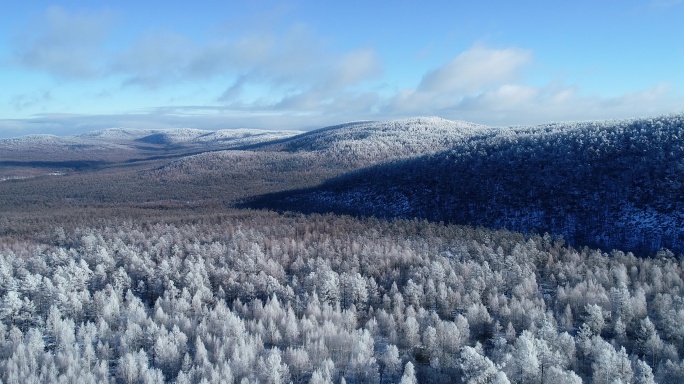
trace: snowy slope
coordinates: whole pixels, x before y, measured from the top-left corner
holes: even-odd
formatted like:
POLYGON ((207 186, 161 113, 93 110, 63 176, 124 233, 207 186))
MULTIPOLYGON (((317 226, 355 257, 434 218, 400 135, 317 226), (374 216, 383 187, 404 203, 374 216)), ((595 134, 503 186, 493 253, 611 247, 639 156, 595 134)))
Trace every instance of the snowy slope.
POLYGON ((144 137, 158 132, 158 130, 148 129, 113 128, 89 132, 74 136, 79 138, 115 142, 126 142, 144 137))
POLYGON ((573 244, 595 246, 607 249, 617 248, 647 254, 664 247, 684 253, 684 115, 645 119, 546 125, 531 127, 493 129, 486 135, 474 136, 441 153, 375 166, 333 179, 316 188, 263 197, 255 201, 252 206, 311 212, 330 212, 386 217, 417 218, 514 230, 526 233, 549 233, 562 235, 573 244))
POLYGON ((226 129, 224 130, 212 131, 201 135, 192 140, 193 143, 213 143, 230 144, 235 147, 240 146, 252 145, 289 138, 304 133, 301 131, 290 130, 284 131, 260 130, 254 129, 226 129))
POLYGON ((318 152, 327 156, 329 160, 334 160, 362 165, 372 164, 433 153, 445 150, 473 136, 487 134, 492 130, 485 126, 459 121, 452 121, 435 117, 420 117, 382 122, 358 122, 329 127, 299 135, 277 143, 263 146, 262 150, 282 150, 290 152, 318 152))
POLYGON ((0 160, 6 159, 43 160, 48 159, 52 157, 57 158, 62 155, 69 154, 69 157, 87 158, 94 155, 98 152, 106 152, 127 151, 130 149, 119 140, 102 140, 95 138, 75 136, 67 137, 60 137, 52 135, 43 134, 41 135, 31 135, 14 138, 0 140, 0 160))
POLYGON ((162 130, 113 128, 72 136, 61 137, 52 135, 32 135, 0 140, 0 161, 50 161, 83 160, 118 161, 149 156, 153 153, 159 156, 159 151, 192 152, 207 150, 234 148, 288 138, 303 133, 299 131, 275 131, 243 129, 213 131, 193 129, 178 129, 162 130))

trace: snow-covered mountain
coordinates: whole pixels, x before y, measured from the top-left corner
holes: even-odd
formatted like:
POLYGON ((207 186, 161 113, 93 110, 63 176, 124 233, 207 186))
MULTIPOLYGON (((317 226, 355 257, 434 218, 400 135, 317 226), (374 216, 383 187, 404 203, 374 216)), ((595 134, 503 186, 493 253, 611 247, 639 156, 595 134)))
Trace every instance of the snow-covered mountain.
POLYGON ((618 248, 643 253, 652 252, 664 247, 680 252, 684 251, 684 115, 655 118, 569 124, 550 124, 532 127, 494 129, 489 135, 473 136, 448 150, 440 153, 372 167, 335 178, 316 188, 263 197, 255 201, 254 206, 311 212, 331 212, 386 217, 417 218, 508 229, 529 233, 547 232, 563 236, 573 244, 598 246, 607 249, 618 248))
POLYGON ((106 139, 77 136, 62 137, 51 135, 42 134, 40 135, 31 135, 7 139, 0 139, 0 161, 34 162, 39 161, 64 161, 85 160, 110 161, 135 155, 136 150, 123 140, 106 139))
POLYGON ((299 152, 316 152, 324 155, 330 161, 336 161, 347 164, 368 165, 433 153, 445 150, 475 135, 485 135, 492 129, 478 124, 459 121, 452 121, 436 117, 420 117, 382 122, 354 122, 315 130, 275 143, 268 143, 262 146, 260 150, 299 152))
MULTIPOLYGON (((66 168, 80 170, 121 166, 121 180, 133 180, 123 174, 134 163, 137 177, 144 178, 149 188, 156 188, 154 201, 168 195, 177 200, 191 201, 200 189, 204 199, 216 198, 228 204, 252 198, 251 206, 310 212, 329 212, 422 219, 509 229, 526 233, 549 233, 563 236, 573 244, 625 249, 645 254, 666 247, 681 253, 684 248, 684 115, 617 121, 547 124, 529 127, 488 127, 470 123, 426 117, 380 122, 354 122, 307 132, 288 131, 234 130, 208 131, 192 129, 160 130, 111 129, 72 137, 36 135, 0 140, 0 176, 13 180, 28 175, 23 170, 33 166, 45 172, 61 172, 66 168), (262 193, 278 194, 253 198, 262 193), (173 190, 163 186, 175 182, 173 190), (291 191, 305 186, 313 189, 291 191)), ((107 192, 101 192, 101 200, 106 199, 107 192)))
POLYGON ((233 147, 253 145, 275 141, 285 139, 299 135, 304 131, 288 130, 284 131, 270 130, 244 129, 226 129, 224 130, 212 131, 206 132, 198 136, 191 140, 192 143, 203 144, 229 144, 233 147))
POLYGON ((152 154, 159 155, 159 151, 176 151, 173 153, 194 152, 205 150, 228 149, 288 138, 303 133, 299 131, 281 131, 246 129, 230 129, 215 131, 182 128, 165 130, 114 128, 72 136, 61 137, 52 135, 32 135, 0 140, 0 161, 65 161, 80 160, 123 161, 133 158, 143 158, 152 154))
POLYGON ((302 131, 290 130, 279 131, 275 130, 245 129, 226 129, 214 131, 186 128, 159 130, 145 130, 114 128, 84 134, 77 136, 86 139, 92 139, 110 142, 133 142, 168 146, 191 145, 218 145, 229 144, 233 146, 253 145, 265 142, 287 138, 303 133, 302 131))
POLYGON ((215 382, 217 377, 233 382, 421 382, 684 383, 684 257, 659 248, 684 252, 684 115, 645 119, 499 128, 427 118, 378 123, 352 123, 294 136, 293 132, 112 129, 74 137, 37 135, 0 141, 0 368, 0 382, 215 382), (246 207, 327 213, 319 216, 240 208, 243 202, 261 196, 246 207), (566 246, 556 235, 563 235, 575 248, 566 246), (339 213, 380 218, 357 219, 339 213))
POLYGON ((302 133, 303 132, 293 130, 281 131, 250 129, 228 129, 213 131, 183 128, 185 129, 180 129, 153 131, 146 135, 135 139, 137 142, 151 144, 169 146, 190 146, 194 145, 215 146, 227 146, 227 148, 232 148, 241 146, 258 144, 291 137, 302 133))
MULTIPOLYGON (((315 185, 329 178, 373 164, 378 164, 435 153, 452 147, 473 136, 491 134, 493 129, 475 124, 432 117, 422 117, 384 122, 355 122, 327 127, 293 136, 291 131, 222 130, 199 136, 187 142, 225 143, 227 150, 207 152, 177 159, 152 172, 155 176, 170 180, 185 180, 189 177, 221 179, 243 178, 239 173, 263 175, 265 180, 274 179, 274 174, 285 175, 291 188, 302 185, 301 180, 306 180, 306 185, 315 185)), ((170 142, 166 137, 154 136, 161 141, 170 142)), ((284 180, 281 176, 275 179, 284 180)))
POLYGON ((74 136, 79 138, 105 141, 120 142, 126 142, 144 137, 158 132, 160 130, 148 129, 113 128, 89 132, 74 136))
POLYGON ((329 127, 309 132, 286 130, 229 129, 213 131, 186 128, 162 130, 115 128, 64 137, 49 135, 36 135, 0 140, 1 159, 11 154, 26 155, 33 152, 42 159, 63 156, 73 158, 78 152, 90 151, 77 157, 97 156, 98 151, 107 152, 118 151, 131 152, 143 150, 222 149, 247 148, 257 151, 304 153, 314 152, 322 155, 328 160, 359 166, 379 163, 437 152, 450 148, 471 136, 488 134, 491 128, 475 124, 432 117, 423 117, 383 122, 358 122, 329 127))
POLYGON ((106 145, 116 143, 113 141, 110 143, 99 143, 88 138, 82 138, 77 136, 63 137, 46 134, 35 134, 14 138, 4 139, 0 139, 0 148, 7 150, 40 150, 53 149, 61 147, 73 148, 78 146, 82 147, 98 145, 106 145))

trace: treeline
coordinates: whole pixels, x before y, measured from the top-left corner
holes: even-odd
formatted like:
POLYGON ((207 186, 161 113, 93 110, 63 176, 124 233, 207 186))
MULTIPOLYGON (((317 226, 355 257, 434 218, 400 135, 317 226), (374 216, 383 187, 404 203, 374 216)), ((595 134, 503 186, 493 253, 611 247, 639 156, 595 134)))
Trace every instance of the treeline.
POLYGON ((471 137, 462 144, 440 154, 380 165, 341 176, 313 189, 270 195, 255 200, 251 206, 310 212, 332 212, 393 218, 414 218, 507 229, 530 234, 547 232, 561 235, 574 245, 586 245, 607 250, 618 248, 649 256, 665 247, 678 254, 684 250, 684 115, 646 119, 549 125, 524 128, 506 128, 471 137))
POLYGON ((32 222, 34 232, 4 240, 0 246, 0 378, 4 383, 47 382, 193 383, 200 382, 324 383, 329 382, 433 382, 506 383, 511 382, 678 383, 684 381, 684 314, 682 261, 665 252, 654 258, 640 258, 617 251, 607 254, 587 248, 573 249, 548 236, 526 238, 516 233, 404 220, 390 221, 332 216, 278 215, 266 212, 237 211, 233 213, 150 221, 99 218, 90 225, 59 227, 32 222))

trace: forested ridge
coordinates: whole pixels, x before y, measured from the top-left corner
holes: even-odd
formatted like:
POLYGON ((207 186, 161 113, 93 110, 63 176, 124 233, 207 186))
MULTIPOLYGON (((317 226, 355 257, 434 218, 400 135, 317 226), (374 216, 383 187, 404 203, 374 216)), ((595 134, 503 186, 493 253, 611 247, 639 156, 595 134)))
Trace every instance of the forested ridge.
POLYGON ((423 218, 430 220, 508 229, 528 233, 552 233, 562 235, 574 245, 588 245, 606 250, 621 249, 647 256, 667 247, 677 253, 684 251, 684 117, 679 115, 645 119, 546 125, 485 131, 442 153, 382 164, 340 176, 312 189, 270 195, 255 200, 252 206, 311 212, 333 212, 384 217, 423 218))
POLYGON ((453 121, 435 117, 419 117, 380 122, 358 122, 323 128, 273 142, 266 142, 255 145, 253 149, 261 151, 274 151, 300 153, 316 153, 324 156, 326 162, 338 163, 342 166, 361 167, 438 152, 462 143, 470 137, 490 131, 490 127, 461 121, 453 121))

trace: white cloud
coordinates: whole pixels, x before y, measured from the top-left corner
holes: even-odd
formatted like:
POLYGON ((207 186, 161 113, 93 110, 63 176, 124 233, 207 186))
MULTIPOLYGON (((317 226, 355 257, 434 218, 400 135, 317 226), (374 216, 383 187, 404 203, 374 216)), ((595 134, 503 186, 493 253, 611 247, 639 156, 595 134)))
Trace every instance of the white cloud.
POLYGON ((438 112, 443 116, 475 121, 493 125, 534 124, 555 121, 602 119, 614 119, 665 114, 684 111, 669 87, 663 83, 650 88, 613 98, 581 94, 575 88, 558 86, 534 87, 514 85, 504 85, 497 89, 466 98, 438 112))
POLYGON ((59 7, 50 7, 40 18, 26 26, 25 30, 17 34, 13 42, 11 55, 2 60, 16 66, 32 71, 42 71, 63 79, 88 79, 110 77, 121 77, 124 85, 134 85, 153 88, 190 81, 242 76, 244 82, 264 81, 277 85, 322 78, 331 70, 321 63, 331 64, 332 60, 345 54, 327 50, 314 32, 303 25, 293 25, 283 33, 274 33, 267 30, 213 31, 213 35, 205 40, 195 40, 174 31, 151 31, 133 38, 126 48, 118 50, 105 50, 105 44, 114 24, 115 18, 111 12, 71 12, 59 7))
POLYGON ((480 46, 475 46, 460 54, 443 66, 425 74, 417 90, 425 92, 442 92, 466 94, 479 91, 487 87, 518 79, 520 69, 525 66, 531 61, 532 55, 529 51, 514 48, 500 49, 493 49, 480 46))
POLYGON ((520 108, 540 100, 540 89, 533 87, 511 84, 505 84, 495 89, 485 92, 473 97, 466 97, 458 104, 454 106, 459 109, 483 110, 485 109, 494 111, 501 110, 512 110, 520 108))
POLYGON ((323 60, 318 61, 317 68, 305 82, 299 81, 299 89, 286 95, 268 107, 277 110, 298 110, 310 113, 321 113, 332 114, 357 112, 361 110, 366 111, 378 103, 379 97, 375 92, 354 90, 355 86, 375 78, 382 73, 382 65, 375 51, 370 49, 363 49, 353 51, 341 56, 330 56, 323 60))
POLYGON ((410 114, 429 114, 465 108, 473 109, 489 100, 497 100, 506 104, 522 102, 519 97, 529 98, 534 93, 534 89, 513 82, 522 79, 522 72, 531 61, 532 55, 530 51, 515 48, 497 49, 476 45, 456 56, 446 64, 425 74, 415 89, 401 90, 387 102, 383 109, 389 113, 410 114))
POLYGON ((371 79, 381 74, 382 70, 382 66, 379 58, 374 50, 370 49, 362 49, 350 52, 341 57, 329 75, 327 86, 333 89, 342 89, 356 84, 365 80, 371 79))
POLYGON ((243 35, 216 35, 208 42, 197 42, 175 33, 157 32, 140 38, 127 50, 118 54, 110 67, 112 73, 123 76, 127 85, 138 85, 153 88, 180 82, 211 79, 232 79, 232 83, 226 84, 226 91, 217 98, 222 102, 235 101, 246 87, 257 84, 283 93, 283 87, 298 92, 315 88, 319 91, 323 89, 338 90, 357 83, 380 73, 380 60, 372 49, 364 49, 348 52, 334 52, 323 45, 311 30, 301 25, 294 25, 281 35, 261 31, 247 32, 243 35))
POLYGON ((114 17, 110 12, 92 13, 70 13, 59 7, 53 6, 35 23, 14 38, 12 55, 9 60, 11 63, 28 68, 42 70, 60 77, 73 78, 90 78, 100 73, 99 63, 103 55, 103 44, 113 25, 114 17))
MULTIPOLYGON (((11 61, 30 70, 44 71, 62 78, 108 77, 122 81, 124 85, 157 88, 198 81, 197 89, 209 83, 216 94, 204 97, 215 102, 193 107, 162 109, 147 113, 126 113, 101 116, 39 117, 21 122, 5 119, 0 125, 16 131, 20 125, 28 131, 50 127, 60 132, 71 125, 73 129, 96 129, 117 126, 194 126, 200 128, 225 127, 225 121, 244 126, 268 128, 304 128, 362 119, 388 119, 405 116, 432 115, 496 125, 538 123, 555 120, 602 119, 675 112, 681 111, 681 94, 664 84, 612 98, 583 94, 580 88, 563 84, 530 85, 524 74, 533 62, 533 51, 517 48, 493 48, 477 44, 458 54, 441 66, 425 73, 415 87, 389 92, 391 84, 381 92, 376 90, 382 81, 383 63, 377 51, 371 47, 340 51, 329 45, 315 32, 303 25, 293 25, 282 34, 264 28, 257 29, 213 30, 213 35, 202 41, 169 31, 154 31, 138 37, 122 51, 106 51, 104 47, 115 18, 109 13, 70 13, 58 7, 49 8, 40 22, 17 39, 11 61), (216 83, 224 85, 224 92, 216 91, 216 83)), ((42 106, 60 101, 34 90, 8 100, 11 107, 35 113, 42 111, 42 106)), ((673 0, 654 0, 652 4, 675 5, 673 0)), ((114 90, 110 98, 115 102, 118 96, 114 90)))
POLYGON ((188 75, 199 78, 216 75, 235 68, 245 68, 256 65, 262 65, 267 62, 275 48, 276 42, 275 36, 263 33, 240 37, 234 40, 218 38, 202 46, 199 46, 194 55, 188 59, 187 70, 188 75))
POLYGON ((10 137, 34 133, 71 134, 114 127, 155 128, 172 128, 189 127, 201 129, 253 128, 272 129, 312 129, 354 120, 387 120, 405 116, 432 115, 493 125, 535 124, 556 121, 588 120, 593 119, 614 119, 684 112, 673 90, 665 84, 613 98, 583 95, 574 88, 555 85, 536 87, 518 85, 504 85, 480 94, 457 99, 439 99, 425 93, 403 91, 395 97, 394 101, 405 99, 415 102, 423 97, 428 97, 419 108, 411 108, 408 101, 405 109, 374 109, 387 101, 374 92, 343 92, 326 101, 308 99, 309 94, 300 95, 307 101, 292 102, 288 105, 250 105, 233 107, 219 106, 194 106, 157 108, 130 113, 103 115, 63 115, 47 114, 28 119, 0 120, 0 137, 10 137))
POLYGON ((664 84, 659 84, 647 89, 612 98, 584 94, 577 87, 556 83, 539 86, 526 84, 523 72, 531 63, 532 53, 526 50, 514 49, 492 49, 481 46, 476 46, 456 56, 443 66, 425 74, 416 88, 401 90, 387 100, 381 108, 383 116, 438 115, 446 118, 467 120, 490 125, 533 124, 553 121, 621 118, 678 112, 682 112, 682 108, 673 89, 664 84))
POLYGON ((110 72, 121 74, 126 78, 125 83, 150 87, 155 87, 173 81, 178 81, 180 77, 184 76, 184 66, 187 65, 188 56, 192 57, 196 48, 190 40, 181 35, 161 32, 161 33, 148 34, 140 38, 126 51, 118 54, 109 67, 110 72))
POLYGON ((240 98, 243 94, 244 87, 249 81, 249 76, 241 75, 220 95, 217 101, 224 103, 239 103, 241 99, 240 98))

